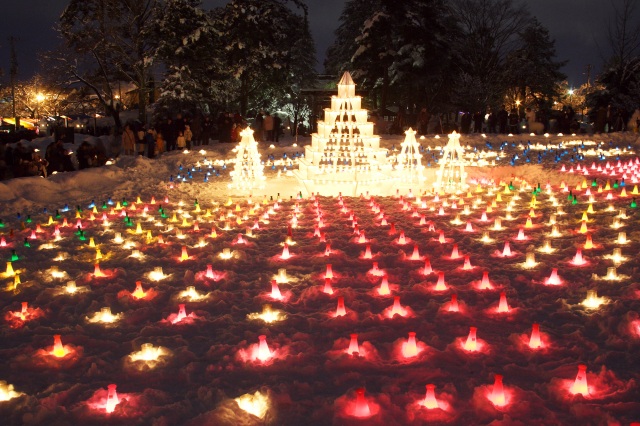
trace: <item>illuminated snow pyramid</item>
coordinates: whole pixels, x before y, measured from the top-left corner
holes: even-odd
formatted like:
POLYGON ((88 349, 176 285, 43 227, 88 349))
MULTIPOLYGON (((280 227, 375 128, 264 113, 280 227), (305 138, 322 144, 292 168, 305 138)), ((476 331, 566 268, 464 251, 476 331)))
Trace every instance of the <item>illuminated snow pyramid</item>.
POLYGON ((419 153, 420 147, 415 137, 416 131, 411 128, 405 131, 405 139, 401 145, 400 153, 396 157, 395 169, 402 182, 412 181, 422 181, 425 179, 424 172, 424 167, 422 164, 422 154, 419 153))
POLYGON ((449 136, 449 140, 447 144, 443 149, 443 155, 440 161, 440 167, 436 174, 435 190, 441 193, 449 193, 461 191, 467 189, 466 178, 466 174, 464 170, 464 151, 459 141, 461 135, 453 131, 449 136))
POLYGON ((380 148, 380 137, 373 134, 373 123, 367 121, 367 110, 361 108, 361 97, 355 95, 355 85, 349 73, 345 72, 338 84, 338 95, 331 98, 331 109, 324 109, 324 121, 319 121, 317 133, 312 134, 312 144, 305 147, 305 157, 299 161, 299 170, 293 172, 309 193, 319 193, 326 196, 342 194, 349 196, 354 196, 368 192, 375 195, 389 195, 396 180, 392 175, 392 168, 387 159, 387 150, 380 148))
POLYGON ((229 186, 230 189, 249 191, 255 189, 264 188, 265 183, 264 166, 260 159, 260 155, 258 151, 258 144, 253 137, 253 129, 247 128, 240 132, 241 140, 236 149, 237 151, 234 171, 231 172, 232 182, 229 186))

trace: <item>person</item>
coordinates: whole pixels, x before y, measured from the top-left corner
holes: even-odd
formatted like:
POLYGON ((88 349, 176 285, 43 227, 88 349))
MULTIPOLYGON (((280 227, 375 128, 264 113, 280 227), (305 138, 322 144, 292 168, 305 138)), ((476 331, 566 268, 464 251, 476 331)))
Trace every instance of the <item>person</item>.
POLYGON ((527 123, 527 128, 530 132, 531 123, 534 123, 536 119, 536 113, 529 107, 528 106, 525 110, 525 119, 527 123))
POLYGON ((514 108, 514 110, 513 108, 508 116, 509 126, 509 132, 513 134, 519 134, 519 115, 517 109, 514 108))
POLYGON ((162 133, 157 131, 155 144, 155 150, 154 154, 160 155, 161 154, 166 151, 165 150, 165 141, 162 133))
POLYGON ((481 133, 484 122, 484 114, 480 111, 479 110, 474 113, 473 117, 474 127, 474 133, 481 133))
POLYGON ((141 126, 138 131, 137 134, 137 141, 136 147, 137 145, 137 151, 138 155, 143 156, 144 156, 145 148, 146 144, 145 143, 145 127, 141 126))
POLYGON ((274 115, 273 120, 274 123, 273 128, 274 141, 279 143, 279 138, 282 131, 282 122, 281 118, 277 115, 274 115))
POLYGON ((171 118, 167 118, 167 119, 163 126, 161 131, 165 145, 165 150, 170 151, 175 150, 176 147, 177 129, 176 125, 171 118))
POLYGON ((416 126, 419 134, 423 135, 427 134, 427 130, 429 119, 429 114, 426 108, 427 107, 423 107, 418 115, 416 126))
POLYGON ((264 118, 263 122, 264 130, 266 134, 267 141, 273 141, 274 125, 274 117, 267 111, 264 118))
POLYGON ((148 158, 154 158, 155 154, 156 137, 156 133, 154 128, 153 127, 149 127, 149 128, 145 134, 145 143, 147 147, 147 154, 148 158))
POLYGON ((505 105, 502 105, 500 110, 497 114, 497 123, 499 128, 499 132, 503 134, 507 133, 507 127, 509 115, 505 107, 505 105))
POLYGON ((200 134, 200 138, 201 144, 205 145, 209 145, 209 141, 212 135, 213 127, 213 122, 210 115, 207 115, 204 119, 203 123, 202 124, 202 130, 200 134))
POLYGON ((186 148, 186 139, 183 133, 183 132, 180 131, 178 134, 177 140, 176 141, 177 149, 182 150, 186 148))
POLYGON ((189 124, 185 124, 185 129, 183 133, 185 140, 186 144, 186 148, 190 150, 192 145, 193 133, 189 124))
POLYGON ((132 127, 128 122, 125 126, 122 136, 122 144, 125 155, 133 155, 135 146, 135 135, 133 131, 132 127))
POLYGON ((487 114, 487 121, 488 133, 493 133, 493 134, 497 133, 497 116, 496 114, 491 107, 488 107, 487 114))
POLYGON ((261 142, 263 138, 263 122, 264 120, 262 111, 259 111, 256 115, 253 126, 254 128, 254 140, 258 142, 261 142))

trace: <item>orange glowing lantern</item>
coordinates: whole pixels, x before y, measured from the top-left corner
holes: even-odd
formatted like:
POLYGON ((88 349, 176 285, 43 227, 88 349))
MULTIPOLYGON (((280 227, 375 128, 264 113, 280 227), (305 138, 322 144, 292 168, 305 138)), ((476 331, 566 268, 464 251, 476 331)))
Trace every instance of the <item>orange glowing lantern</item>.
POLYGON ((146 295, 146 293, 142 287, 142 282, 140 281, 136 281, 136 287, 132 295, 134 298, 139 299, 144 298, 146 295))
POLYGON ((54 345, 53 350, 49 353, 52 355, 59 358, 64 357, 68 352, 61 342, 61 335, 54 335, 54 345))

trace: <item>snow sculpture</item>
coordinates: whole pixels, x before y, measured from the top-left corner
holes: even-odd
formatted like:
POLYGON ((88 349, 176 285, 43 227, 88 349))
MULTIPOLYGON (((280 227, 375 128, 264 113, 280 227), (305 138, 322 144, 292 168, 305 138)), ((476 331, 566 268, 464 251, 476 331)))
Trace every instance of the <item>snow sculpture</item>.
POLYGON ((466 183, 466 174, 464 170, 464 150, 459 142, 460 134, 454 131, 449 136, 449 140, 447 144, 443 149, 443 156, 440 162, 440 167, 436 174, 436 178, 435 189, 442 194, 447 193, 463 191, 469 186, 466 183))
POLYGON ((396 157, 396 161, 395 168, 399 178, 404 182, 425 181, 424 171, 424 167, 422 164, 422 154, 419 153, 420 146, 415 137, 416 131, 410 128, 405 131, 405 139, 402 143, 400 152, 396 157))
POLYGON ((264 188, 265 185, 264 166, 261 162, 258 150, 258 144, 253 137, 253 129, 247 128, 240 132, 241 140, 236 149, 237 150, 235 168, 230 174, 232 178, 232 183, 228 185, 230 189, 250 191, 254 189, 264 188))
POLYGON ((293 173, 304 186, 308 193, 318 192, 326 196, 342 194, 352 196, 367 192, 374 195, 391 195, 392 186, 396 179, 392 175, 392 167, 387 160, 387 150, 380 147, 380 137, 373 134, 374 123, 367 121, 367 110, 361 108, 361 97, 355 95, 355 85, 349 73, 345 72, 338 84, 338 95, 331 98, 331 108, 324 109, 324 121, 318 121, 317 133, 312 134, 312 144, 305 147, 305 157, 299 160, 299 169, 293 173))

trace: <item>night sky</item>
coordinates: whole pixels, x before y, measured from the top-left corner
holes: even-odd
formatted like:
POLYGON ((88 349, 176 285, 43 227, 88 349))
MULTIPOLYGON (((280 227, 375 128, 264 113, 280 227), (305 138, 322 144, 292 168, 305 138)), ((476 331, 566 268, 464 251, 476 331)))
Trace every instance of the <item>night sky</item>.
MULTIPOLYGON (((569 85, 578 86, 586 81, 585 69, 587 64, 593 64, 592 77, 602 68, 603 59, 609 56, 607 34, 607 28, 614 15, 610 0, 537 0, 527 2, 530 11, 550 30, 552 37, 556 39, 557 59, 565 59, 569 61, 563 71, 569 76, 569 85)), ((7 38, 11 35, 19 39, 17 46, 20 78, 27 78, 35 72, 38 66, 36 52, 52 48, 59 41, 53 27, 67 3, 67 0, 39 0, 17 1, 4 0, 0 17, 0 68, 4 71, 0 81, 8 83, 9 53, 7 38)), ((318 60, 317 70, 321 71, 325 53, 328 47, 332 43, 335 29, 345 0, 306 0, 309 7, 311 28, 316 44, 318 60)), ((225 4, 227 0, 204 0, 203 4, 208 8, 225 4)))

